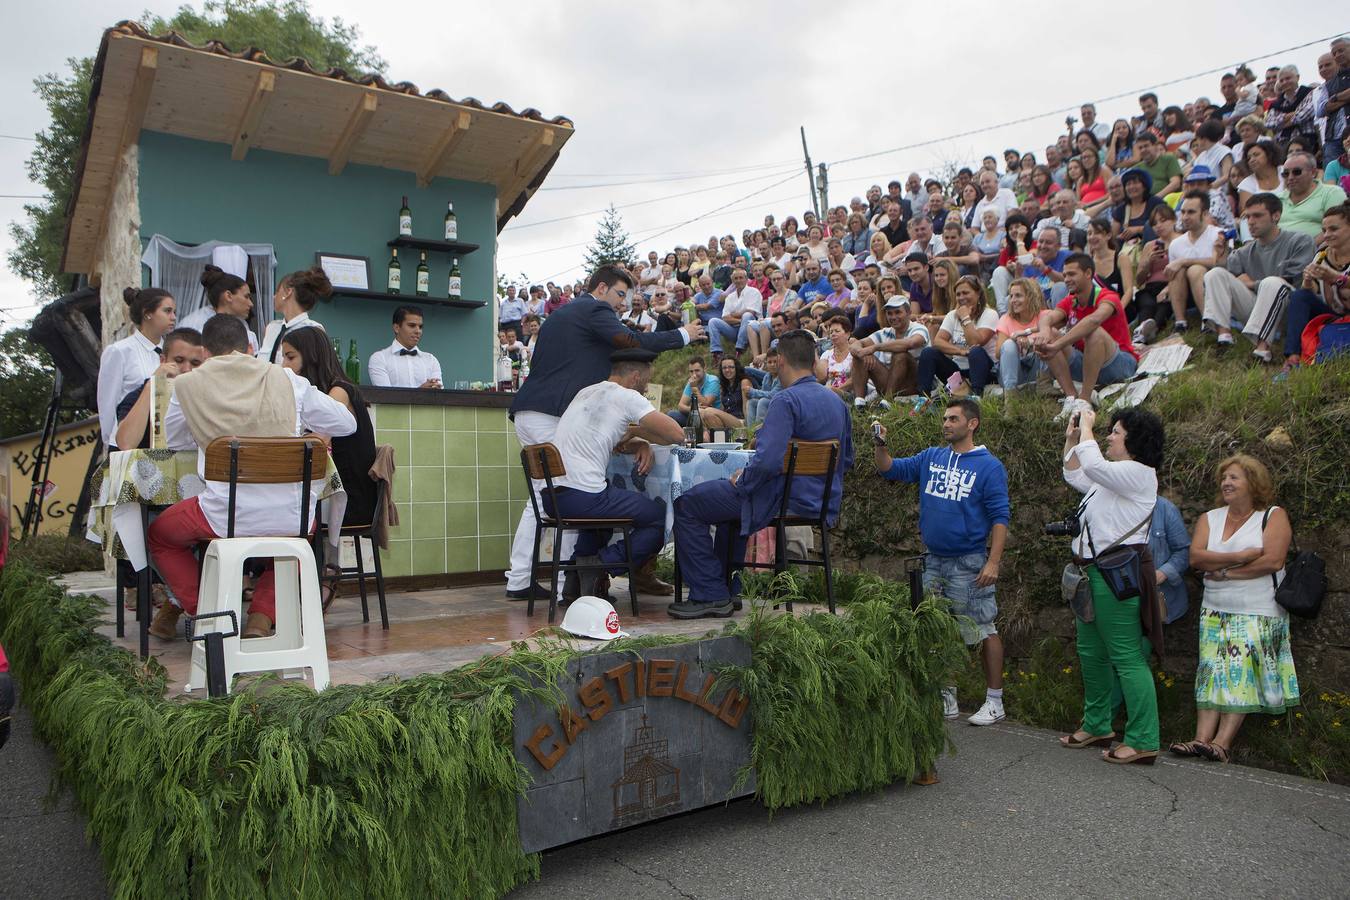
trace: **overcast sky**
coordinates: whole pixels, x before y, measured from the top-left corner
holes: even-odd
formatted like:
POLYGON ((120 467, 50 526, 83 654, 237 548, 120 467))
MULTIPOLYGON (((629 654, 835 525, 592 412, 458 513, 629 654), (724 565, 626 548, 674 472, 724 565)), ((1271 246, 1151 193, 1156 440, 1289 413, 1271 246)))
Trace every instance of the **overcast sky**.
MULTIPOLYGON (((1305 83, 1316 80, 1316 60, 1343 14, 1342 3, 1318 0, 1283 7, 1271 3, 1143 0, 1129 4, 1128 23, 1096 12, 1097 3, 967 3, 956 5, 834 0, 828 3, 688 0, 674 7, 592 0, 563 3, 515 0, 508 16, 501 5, 405 1, 388 17, 365 0, 314 0, 314 12, 356 24, 389 63, 389 77, 447 93, 570 117, 577 130, 543 189, 501 235, 497 267, 510 276, 523 272, 535 281, 581 276, 580 259, 603 208, 613 201, 643 254, 758 225, 765 212, 798 214, 809 205, 798 127, 805 125, 813 162, 830 162, 922 142, 926 145, 831 167, 831 202, 844 202, 876 182, 1013 147, 1037 152, 1062 129, 1065 110, 1084 101, 1126 95, 1097 105, 1105 121, 1136 112, 1139 89, 1176 81, 1157 90, 1163 105, 1218 95, 1218 74, 1185 77, 1249 60, 1258 75, 1273 62, 1298 64, 1305 83), (1046 112, 1051 115, 963 137, 950 136, 1046 112), (1279 52, 1314 40, 1315 46, 1279 52)), ((28 86, 39 73, 63 70, 65 57, 95 54, 103 29, 146 8, 167 17, 178 3, 137 0, 127 6, 89 0, 51 0, 11 11, 0 77, 9 86, 0 102, 0 135, 29 136, 46 125, 45 110, 28 86)), ((38 193, 22 166, 33 144, 0 136, 0 221, 22 217, 21 196, 38 193)), ((6 269, 0 272, 0 316, 7 327, 36 313, 28 284, 6 269)), ((6 230, 0 251, 12 246, 6 230)))

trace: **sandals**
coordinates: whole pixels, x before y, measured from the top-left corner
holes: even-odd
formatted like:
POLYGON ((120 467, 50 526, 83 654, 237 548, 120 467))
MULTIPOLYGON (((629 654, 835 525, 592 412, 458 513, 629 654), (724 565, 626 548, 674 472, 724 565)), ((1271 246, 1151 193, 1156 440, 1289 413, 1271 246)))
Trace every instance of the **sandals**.
POLYGON ((1113 750, 1103 752, 1102 757, 1104 761, 1114 764, 1123 765, 1138 763, 1144 765, 1154 765, 1158 756, 1158 751, 1137 751, 1123 755, 1119 755, 1113 750))
POLYGON ((1060 736, 1059 742, 1062 747, 1068 749, 1080 749, 1098 746, 1109 746, 1116 737, 1113 731, 1111 734, 1103 736, 1090 735, 1082 740, 1075 740, 1075 733, 1060 736))
POLYGON ((1197 755, 1207 760, 1226 764, 1230 762, 1230 756, 1229 749, 1214 743, 1195 742, 1196 745, 1197 755))
POLYGON ((1199 747, 1203 746, 1203 742, 1196 740, 1184 742, 1175 742, 1170 745, 1168 749, 1174 755, 1182 757, 1200 757, 1202 754, 1199 747))
POLYGON ((324 564, 324 575, 320 578, 321 584, 321 608, 323 612, 327 611, 338 594, 340 585, 339 580, 343 573, 341 568, 334 564, 324 564))

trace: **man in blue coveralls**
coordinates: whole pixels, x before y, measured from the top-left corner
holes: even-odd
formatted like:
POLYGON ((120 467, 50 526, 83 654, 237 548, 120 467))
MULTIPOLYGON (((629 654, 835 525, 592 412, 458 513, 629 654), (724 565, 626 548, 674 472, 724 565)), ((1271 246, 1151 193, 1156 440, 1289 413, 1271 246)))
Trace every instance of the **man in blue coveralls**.
MULTIPOLYGON (((727 480, 702 483, 676 499, 674 506, 677 564, 688 589, 688 601, 673 603, 667 609, 674 618, 727 617, 734 611, 733 600, 723 567, 728 541, 732 541, 732 560, 743 560, 747 536, 767 526, 778 510, 784 488, 783 461, 790 440, 840 442, 840 455, 831 486, 827 520, 832 524, 839 512, 844 472, 852 466, 854 457, 849 410, 832 391, 815 381, 815 336, 798 329, 778 338, 780 383, 787 386, 773 397, 756 440, 756 451, 748 466, 727 480), (710 526, 716 526, 716 541, 709 534, 710 526)), ((824 477, 794 477, 791 513, 816 516, 827 488, 824 477)))

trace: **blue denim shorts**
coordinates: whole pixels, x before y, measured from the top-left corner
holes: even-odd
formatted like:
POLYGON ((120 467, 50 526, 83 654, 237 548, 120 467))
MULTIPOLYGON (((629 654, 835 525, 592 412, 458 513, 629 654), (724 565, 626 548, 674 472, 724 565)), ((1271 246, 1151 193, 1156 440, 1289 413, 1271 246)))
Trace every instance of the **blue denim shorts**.
MULTIPOLYGON (((1130 353, 1118 348, 1115 355, 1101 367, 1097 379, 1097 386, 1109 385, 1127 381, 1133 378, 1136 373, 1138 362, 1130 353)), ((1083 373, 1083 354, 1074 348, 1070 355, 1070 373, 1073 380, 1081 382, 1083 373)))
POLYGON ((995 586, 977 587, 974 582, 987 561, 987 551, 981 551, 956 557, 945 557, 929 554, 926 558, 926 566, 923 577, 925 591, 938 594, 951 602, 953 614, 962 618, 958 619, 963 639, 970 647, 997 633, 994 621, 997 614, 995 586))

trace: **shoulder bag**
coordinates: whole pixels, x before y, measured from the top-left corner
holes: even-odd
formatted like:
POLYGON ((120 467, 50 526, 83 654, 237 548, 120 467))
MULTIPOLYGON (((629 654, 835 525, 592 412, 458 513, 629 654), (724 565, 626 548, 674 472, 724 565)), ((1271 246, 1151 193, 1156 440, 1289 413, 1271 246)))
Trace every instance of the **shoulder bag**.
MULTIPOLYGON (((1325 564, 1318 554, 1312 551, 1299 551, 1296 539, 1291 535, 1291 546, 1295 555, 1293 561, 1285 566, 1285 577, 1282 582, 1276 580, 1275 572, 1271 576, 1275 588, 1275 601, 1289 613, 1305 618, 1315 618, 1320 611, 1326 588, 1325 564)), ((1262 522, 1263 535, 1273 507, 1265 511, 1262 522)))

